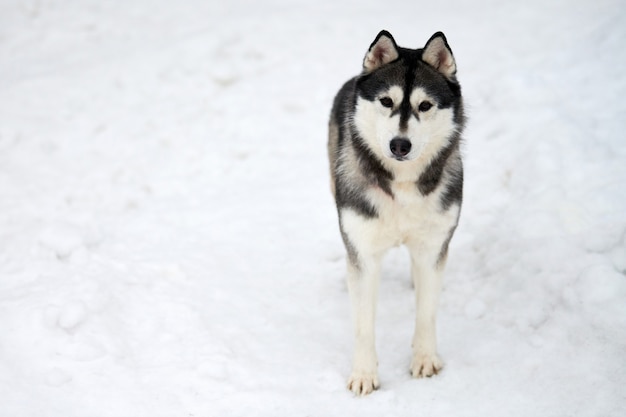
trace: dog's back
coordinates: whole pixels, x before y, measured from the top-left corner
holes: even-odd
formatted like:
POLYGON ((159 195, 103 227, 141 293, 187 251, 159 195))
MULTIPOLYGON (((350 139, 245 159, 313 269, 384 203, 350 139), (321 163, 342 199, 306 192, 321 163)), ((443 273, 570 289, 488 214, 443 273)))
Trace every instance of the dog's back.
POLYGON ((335 197, 335 173, 338 168, 337 161, 339 157, 340 148, 343 144, 343 139, 344 131, 349 128, 350 121, 347 118, 351 112, 349 103, 354 103, 354 85, 357 77, 355 77, 344 84, 336 96, 334 100, 329 123, 328 153, 330 169, 331 185, 331 191, 335 197))

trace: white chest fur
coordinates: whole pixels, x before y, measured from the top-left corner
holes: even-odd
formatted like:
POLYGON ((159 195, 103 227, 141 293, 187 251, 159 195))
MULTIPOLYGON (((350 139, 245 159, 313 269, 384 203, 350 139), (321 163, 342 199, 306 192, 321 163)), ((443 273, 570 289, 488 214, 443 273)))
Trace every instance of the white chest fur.
POLYGON ((450 207, 447 211, 442 211, 439 205, 441 190, 437 190, 424 197, 418 190, 415 182, 394 182, 391 187, 393 198, 379 188, 372 188, 367 193, 367 197, 376 209, 378 216, 373 218, 367 218, 349 208, 345 208, 340 212, 343 229, 357 250, 374 253, 383 252, 392 247, 404 244, 414 247, 428 247, 439 248, 445 240, 456 223, 459 212, 459 206, 450 207))

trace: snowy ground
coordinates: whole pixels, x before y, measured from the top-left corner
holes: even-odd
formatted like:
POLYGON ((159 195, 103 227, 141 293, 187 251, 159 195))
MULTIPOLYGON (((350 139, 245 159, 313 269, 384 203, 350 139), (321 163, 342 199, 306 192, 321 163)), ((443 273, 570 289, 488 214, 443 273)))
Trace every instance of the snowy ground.
POLYGON ((626 5, 618 1, 435 2, 319 1, 300 4, 289 1, 1 1, 0 9, 0 417, 173 416, 621 416, 626 408, 626 211, 626 5), (326 124, 332 98, 343 81, 358 72, 366 48, 383 27, 391 31, 401 46, 420 47, 437 29, 445 31, 456 57, 470 117, 465 139, 466 193, 460 228, 452 242, 440 312, 440 351, 447 368, 431 380, 411 380, 408 371, 414 307, 405 252, 393 251, 385 262, 377 322, 381 389, 367 398, 355 398, 345 389, 352 345, 342 246, 328 184, 326 156, 326 124))

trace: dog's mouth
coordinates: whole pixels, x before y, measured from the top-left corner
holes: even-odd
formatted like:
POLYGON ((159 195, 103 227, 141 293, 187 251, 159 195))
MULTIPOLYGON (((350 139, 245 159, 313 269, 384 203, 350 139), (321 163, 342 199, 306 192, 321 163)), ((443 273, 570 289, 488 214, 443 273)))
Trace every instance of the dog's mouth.
POLYGON ((409 159, 405 156, 399 156, 393 155, 392 158, 393 159, 400 162, 406 161, 409 159))

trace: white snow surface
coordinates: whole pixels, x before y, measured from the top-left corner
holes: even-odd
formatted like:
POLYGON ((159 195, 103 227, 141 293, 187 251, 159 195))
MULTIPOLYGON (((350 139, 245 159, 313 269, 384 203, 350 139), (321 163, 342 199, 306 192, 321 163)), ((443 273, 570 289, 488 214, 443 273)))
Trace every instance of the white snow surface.
POLYGON ((3 0, 0 9, 0 417, 175 416, 624 416, 626 408, 626 8, 623 1, 403 1, 195 1, 3 0), (466 170, 465 195, 460 225, 451 245, 438 321, 439 347, 446 369, 431 379, 413 380, 408 373, 414 309, 407 254, 394 249, 385 260, 377 318, 381 389, 366 398, 356 398, 344 387, 351 365, 352 334, 344 272, 345 257, 330 191, 326 154, 327 120, 334 95, 343 82, 359 72, 364 53, 380 29, 390 30, 401 46, 420 48, 434 31, 443 30, 455 54, 469 118, 463 145, 466 170))

